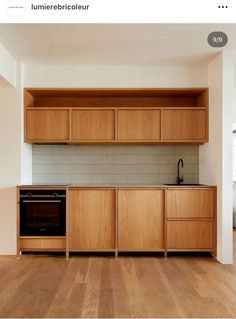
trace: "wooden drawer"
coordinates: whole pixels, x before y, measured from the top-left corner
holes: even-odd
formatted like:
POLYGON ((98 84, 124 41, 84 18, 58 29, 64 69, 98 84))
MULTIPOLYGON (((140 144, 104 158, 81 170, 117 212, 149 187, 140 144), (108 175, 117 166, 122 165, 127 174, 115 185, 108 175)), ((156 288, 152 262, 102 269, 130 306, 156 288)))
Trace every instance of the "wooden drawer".
POLYGON ((207 249, 212 250, 214 245, 213 237, 214 221, 182 221, 167 221, 167 249, 207 249))
POLYGON ((20 250, 65 250, 66 248, 66 239, 64 238, 21 238, 20 241, 20 250))
POLYGON ((168 189, 167 192, 167 201, 166 205, 167 209, 167 217, 170 218, 214 218, 214 189, 168 189))

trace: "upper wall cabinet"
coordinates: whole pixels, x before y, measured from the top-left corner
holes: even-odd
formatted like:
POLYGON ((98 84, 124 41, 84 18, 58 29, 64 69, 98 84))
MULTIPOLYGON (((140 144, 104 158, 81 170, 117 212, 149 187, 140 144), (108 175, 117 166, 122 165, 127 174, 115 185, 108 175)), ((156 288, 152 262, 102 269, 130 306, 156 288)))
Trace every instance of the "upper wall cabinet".
POLYGON ((38 89, 24 89, 25 113, 25 142, 32 143, 66 143, 71 144, 94 143, 112 144, 133 143, 153 144, 188 143, 202 144, 208 141, 208 88, 183 89, 79 89, 38 89))
POLYGON ((25 136, 27 141, 36 142, 63 142, 68 141, 69 137, 69 111, 61 109, 27 109, 25 116, 25 136))
POLYGON ((180 109, 176 110, 172 109, 163 109, 162 128, 162 136, 163 140, 168 141, 204 141, 207 139, 206 130, 207 130, 206 125, 206 109, 180 109))
POLYGON ((134 109, 130 110, 126 110, 118 109, 118 140, 123 141, 129 140, 134 142, 139 140, 146 141, 159 141, 161 136, 160 134, 161 128, 160 116, 161 110, 140 109, 138 110, 134 109))
POLYGON ((114 140, 115 136, 115 110, 102 110, 104 109, 88 110, 77 109, 72 111, 71 121, 72 123, 72 141, 80 141, 84 140, 93 141, 110 141, 114 140))

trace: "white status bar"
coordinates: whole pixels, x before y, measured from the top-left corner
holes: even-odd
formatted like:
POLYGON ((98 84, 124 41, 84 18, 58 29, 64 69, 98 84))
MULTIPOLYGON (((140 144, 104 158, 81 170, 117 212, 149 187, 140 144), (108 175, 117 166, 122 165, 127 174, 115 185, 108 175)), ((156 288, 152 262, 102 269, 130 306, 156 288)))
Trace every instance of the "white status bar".
POLYGON ((63 0, 0 0, 0 23, 236 23, 236 0, 141 0, 63 0))

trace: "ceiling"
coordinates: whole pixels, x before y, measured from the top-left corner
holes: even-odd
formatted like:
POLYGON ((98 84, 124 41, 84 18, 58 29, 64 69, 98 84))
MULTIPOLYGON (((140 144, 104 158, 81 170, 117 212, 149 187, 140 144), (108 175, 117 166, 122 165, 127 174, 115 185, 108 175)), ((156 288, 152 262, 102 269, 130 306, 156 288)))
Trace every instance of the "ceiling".
POLYGON ((207 64, 221 49, 211 48, 207 42, 207 37, 210 32, 215 31, 223 31, 227 33, 229 39, 228 48, 236 51, 236 24, 226 24, 222 25, 206 24, 0 24, 0 41, 9 51, 16 58, 25 63, 53 64, 106 65, 149 65, 172 64, 190 65, 195 64, 207 64))

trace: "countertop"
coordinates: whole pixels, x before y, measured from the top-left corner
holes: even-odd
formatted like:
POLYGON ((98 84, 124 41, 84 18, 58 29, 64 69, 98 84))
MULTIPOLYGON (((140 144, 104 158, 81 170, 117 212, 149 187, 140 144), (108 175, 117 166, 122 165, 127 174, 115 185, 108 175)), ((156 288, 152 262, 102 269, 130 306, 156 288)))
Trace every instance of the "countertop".
POLYGON ((60 187, 65 188, 185 188, 201 188, 212 187, 216 187, 215 185, 197 184, 183 184, 179 185, 171 184, 170 185, 166 184, 118 184, 49 184, 33 184, 29 185, 17 185, 18 188, 41 188, 45 187, 50 188, 56 188, 60 187))

